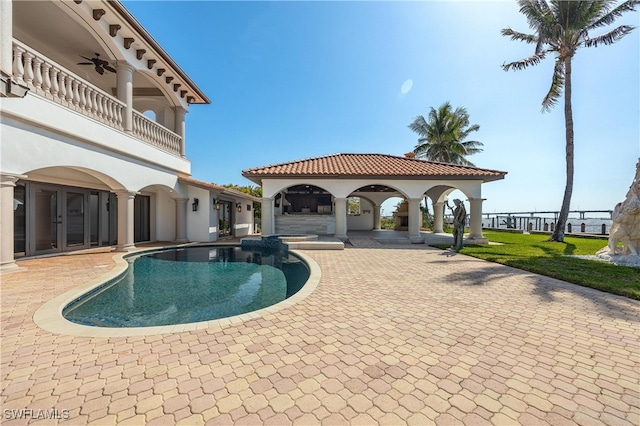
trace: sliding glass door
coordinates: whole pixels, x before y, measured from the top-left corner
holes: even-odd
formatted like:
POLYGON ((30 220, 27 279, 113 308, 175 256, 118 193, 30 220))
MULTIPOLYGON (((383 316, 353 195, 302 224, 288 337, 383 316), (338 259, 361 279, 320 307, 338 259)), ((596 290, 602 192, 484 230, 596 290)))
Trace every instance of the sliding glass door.
POLYGON ((62 190, 59 188, 42 185, 33 185, 32 198, 34 209, 32 212, 33 235, 32 240, 35 250, 33 254, 42 254, 53 253, 61 251, 62 227, 62 210, 61 206, 62 190))
POLYGON ((15 231, 22 235, 25 241, 24 254, 29 255, 40 255, 88 248, 92 245, 101 245, 96 238, 96 231, 102 228, 102 220, 107 222, 107 235, 112 234, 109 229, 109 214, 103 214, 104 207, 100 208, 99 201, 105 197, 108 202, 110 193, 92 191, 85 189, 46 184, 27 182, 25 186, 26 192, 23 206, 26 220, 24 224, 19 222, 14 225, 15 231))

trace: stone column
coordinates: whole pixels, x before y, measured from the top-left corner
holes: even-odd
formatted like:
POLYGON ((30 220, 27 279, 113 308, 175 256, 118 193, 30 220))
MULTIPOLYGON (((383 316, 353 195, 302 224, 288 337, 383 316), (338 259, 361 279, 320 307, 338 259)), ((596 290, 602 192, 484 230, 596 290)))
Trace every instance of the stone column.
POLYGON ((0 0, 0 74, 4 76, 11 76, 13 72, 13 54, 12 15, 12 0, 0 0))
POLYGON ((335 212, 336 230, 335 237, 343 240, 347 240, 347 198, 334 198, 335 206, 335 212))
POLYGON ((421 215, 420 206, 421 198, 409 198, 408 201, 408 236, 412 243, 420 243, 424 240, 420 233, 421 215))
MULTIPOLYGON (((16 181, 21 178, 26 178, 26 176, 10 174, 0 173, 0 268, 0 273, 15 271, 22 269, 15 264, 14 253, 14 190, 16 185, 16 181)), ((3 4, 4 1, 0 0, 3 4)))
POLYGON ((131 132, 133 128, 133 76, 134 68, 129 64, 125 62, 119 62, 117 65, 117 98, 126 105, 123 114, 123 127, 126 132, 131 132))
POLYGON ((433 204, 434 214, 434 228, 433 233, 444 233, 443 226, 444 206, 444 202, 437 202, 433 204))
POLYGON ((469 198, 470 206, 470 233, 467 242, 477 244, 486 243, 489 241, 482 235, 482 202, 485 200, 481 198, 469 198))
POLYGON ((182 243, 188 241, 187 236, 187 204, 190 198, 174 198, 175 206, 175 217, 176 221, 175 226, 175 242, 182 243))
POLYGON ((185 139, 186 131, 185 116, 187 112, 184 108, 178 106, 174 108, 174 132, 181 137, 180 144, 180 155, 184 158, 186 154, 186 150, 185 139))
POLYGON ((261 200, 261 232, 262 236, 267 236, 275 234, 274 227, 274 215, 273 198, 269 197, 263 197, 261 200))
POLYGON ((118 209, 117 213, 118 223, 117 242, 116 251, 122 251, 127 252, 135 249, 134 240, 134 199, 137 192, 129 191, 116 191, 118 209))
POLYGON ((380 218, 381 205, 375 205, 374 203, 373 208, 373 230, 380 230, 381 228, 381 216, 380 218))

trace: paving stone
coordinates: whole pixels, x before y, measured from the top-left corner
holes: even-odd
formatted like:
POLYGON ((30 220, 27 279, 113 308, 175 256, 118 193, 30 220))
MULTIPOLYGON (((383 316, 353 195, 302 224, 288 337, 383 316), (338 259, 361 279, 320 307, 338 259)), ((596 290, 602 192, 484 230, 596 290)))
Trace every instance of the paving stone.
POLYGON ((30 319, 41 304, 115 267, 110 253, 21 260, 28 271, 2 276, 2 390, 0 402, 5 410, 44 404, 71 410, 75 423, 190 424, 488 424, 638 424, 639 361, 637 355, 637 325, 640 321, 640 303, 458 255, 444 260, 439 251, 418 245, 402 245, 389 249, 348 248, 340 252, 306 251, 322 268, 321 282, 312 294, 294 306, 241 323, 188 332, 124 338, 89 338, 52 334, 37 328, 30 319), (545 300, 534 290, 542 285, 554 293, 554 300, 545 300), (390 264, 404 267, 389 269, 390 264))

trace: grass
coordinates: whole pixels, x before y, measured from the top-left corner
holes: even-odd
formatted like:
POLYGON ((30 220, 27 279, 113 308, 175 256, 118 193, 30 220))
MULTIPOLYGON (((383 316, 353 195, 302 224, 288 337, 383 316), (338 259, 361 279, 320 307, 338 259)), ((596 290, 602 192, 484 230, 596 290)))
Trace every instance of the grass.
MULTIPOLYGON (((463 247, 460 253, 474 257, 566 281, 580 285, 635 299, 640 300, 640 268, 619 266, 597 261, 571 257, 567 255, 593 255, 607 244, 607 240, 570 237, 565 237, 565 243, 547 242, 548 235, 532 234, 515 234, 491 231, 483 232, 490 241, 501 245, 472 245, 463 247)), ((439 245, 440 249, 448 246, 439 245)))

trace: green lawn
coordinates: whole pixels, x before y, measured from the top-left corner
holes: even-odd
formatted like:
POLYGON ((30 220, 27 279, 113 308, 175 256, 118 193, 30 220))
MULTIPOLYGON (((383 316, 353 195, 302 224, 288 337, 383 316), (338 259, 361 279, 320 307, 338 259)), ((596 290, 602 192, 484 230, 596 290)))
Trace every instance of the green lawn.
POLYGON ((565 237, 565 243, 547 242, 548 236, 537 234, 515 234, 503 232, 488 231, 483 233, 492 243, 501 243, 501 245, 475 245, 465 246, 459 253, 563 280, 569 282, 640 300, 640 268, 617 266, 602 262, 570 257, 566 255, 593 255, 601 248, 607 245, 607 240, 570 237, 565 237))

